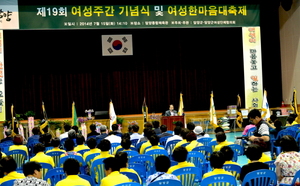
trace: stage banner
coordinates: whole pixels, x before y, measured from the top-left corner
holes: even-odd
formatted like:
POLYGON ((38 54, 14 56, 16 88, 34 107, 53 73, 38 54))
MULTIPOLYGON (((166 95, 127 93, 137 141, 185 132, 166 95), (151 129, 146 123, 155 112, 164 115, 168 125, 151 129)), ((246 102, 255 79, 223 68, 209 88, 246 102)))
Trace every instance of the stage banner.
POLYGON ((6 116, 5 101, 4 103, 5 97, 5 87, 4 82, 5 84, 4 77, 4 49, 3 30, 0 30, 0 121, 4 121, 6 120, 6 116))
POLYGON ((105 56, 116 56, 133 55, 132 42, 132 35, 102 35, 102 55, 105 56))
POLYGON ((0 29, 19 29, 19 16, 18 5, 18 1, 16 0, 1 0, 0 3, 0 29))
POLYGON ((99 28, 103 29, 120 28, 182 28, 205 27, 235 27, 250 26, 252 27, 260 25, 260 12, 259 5, 239 4, 241 5, 211 4, 209 5, 51 5, 47 6, 43 5, 30 6, 22 5, 19 6, 20 23, 20 29, 76 29, 80 28, 89 29, 99 28))
POLYGON ((263 80, 262 71, 261 48, 261 42, 260 27, 243 27, 242 30, 243 44, 244 66, 244 76, 245 98, 245 108, 255 108, 259 109, 262 108, 263 92, 263 80))

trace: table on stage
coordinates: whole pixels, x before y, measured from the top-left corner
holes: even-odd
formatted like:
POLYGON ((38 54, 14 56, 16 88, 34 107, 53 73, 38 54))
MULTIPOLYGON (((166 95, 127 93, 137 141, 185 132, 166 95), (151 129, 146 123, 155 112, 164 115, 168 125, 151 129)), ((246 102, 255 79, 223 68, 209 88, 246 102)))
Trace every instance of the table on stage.
POLYGON ((162 116, 161 119, 161 123, 162 125, 166 125, 168 130, 173 131, 175 127, 175 123, 178 121, 181 121, 184 125, 184 116, 162 116))

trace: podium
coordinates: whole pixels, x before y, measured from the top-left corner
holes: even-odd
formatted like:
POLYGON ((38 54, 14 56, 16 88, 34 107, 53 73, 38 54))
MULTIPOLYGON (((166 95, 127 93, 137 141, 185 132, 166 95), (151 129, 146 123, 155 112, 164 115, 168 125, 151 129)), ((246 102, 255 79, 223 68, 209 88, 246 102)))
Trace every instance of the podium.
POLYGON ((176 125, 174 124, 178 121, 181 121, 184 125, 184 116, 162 116, 161 119, 161 123, 162 125, 166 125, 167 126, 167 130, 173 131, 176 125))

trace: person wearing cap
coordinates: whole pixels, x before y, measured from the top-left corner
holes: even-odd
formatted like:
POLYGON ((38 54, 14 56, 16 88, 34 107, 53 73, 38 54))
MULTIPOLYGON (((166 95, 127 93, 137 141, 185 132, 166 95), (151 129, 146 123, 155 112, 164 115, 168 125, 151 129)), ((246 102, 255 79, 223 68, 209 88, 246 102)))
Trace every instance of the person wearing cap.
POLYGON ((100 128, 100 135, 97 135, 96 137, 96 141, 100 141, 108 136, 107 132, 106 134, 107 130, 107 127, 105 125, 101 125, 100 128))
POLYGON ((194 131, 195 135, 196 133, 197 139, 199 139, 205 137, 211 137, 209 135, 204 132, 202 127, 200 126, 196 126, 193 131, 194 131))
POLYGON ((2 143, 8 141, 9 141, 13 142, 12 131, 11 129, 7 129, 5 132, 6 138, 2 139, 1 142, 2 143))

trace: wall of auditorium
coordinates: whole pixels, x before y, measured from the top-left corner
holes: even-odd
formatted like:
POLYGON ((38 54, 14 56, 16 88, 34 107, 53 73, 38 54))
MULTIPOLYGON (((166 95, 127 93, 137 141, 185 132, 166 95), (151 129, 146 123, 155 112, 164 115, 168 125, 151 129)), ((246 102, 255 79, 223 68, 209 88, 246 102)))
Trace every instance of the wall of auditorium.
POLYGON ((292 97, 292 93, 294 86, 298 93, 297 98, 300 99, 300 94, 299 96, 300 89, 300 85, 299 81, 300 77, 300 0, 295 0, 290 11, 286 11, 281 7, 279 8, 280 30, 280 39, 281 55, 282 77, 282 89, 283 99, 286 104, 290 103, 292 97))

